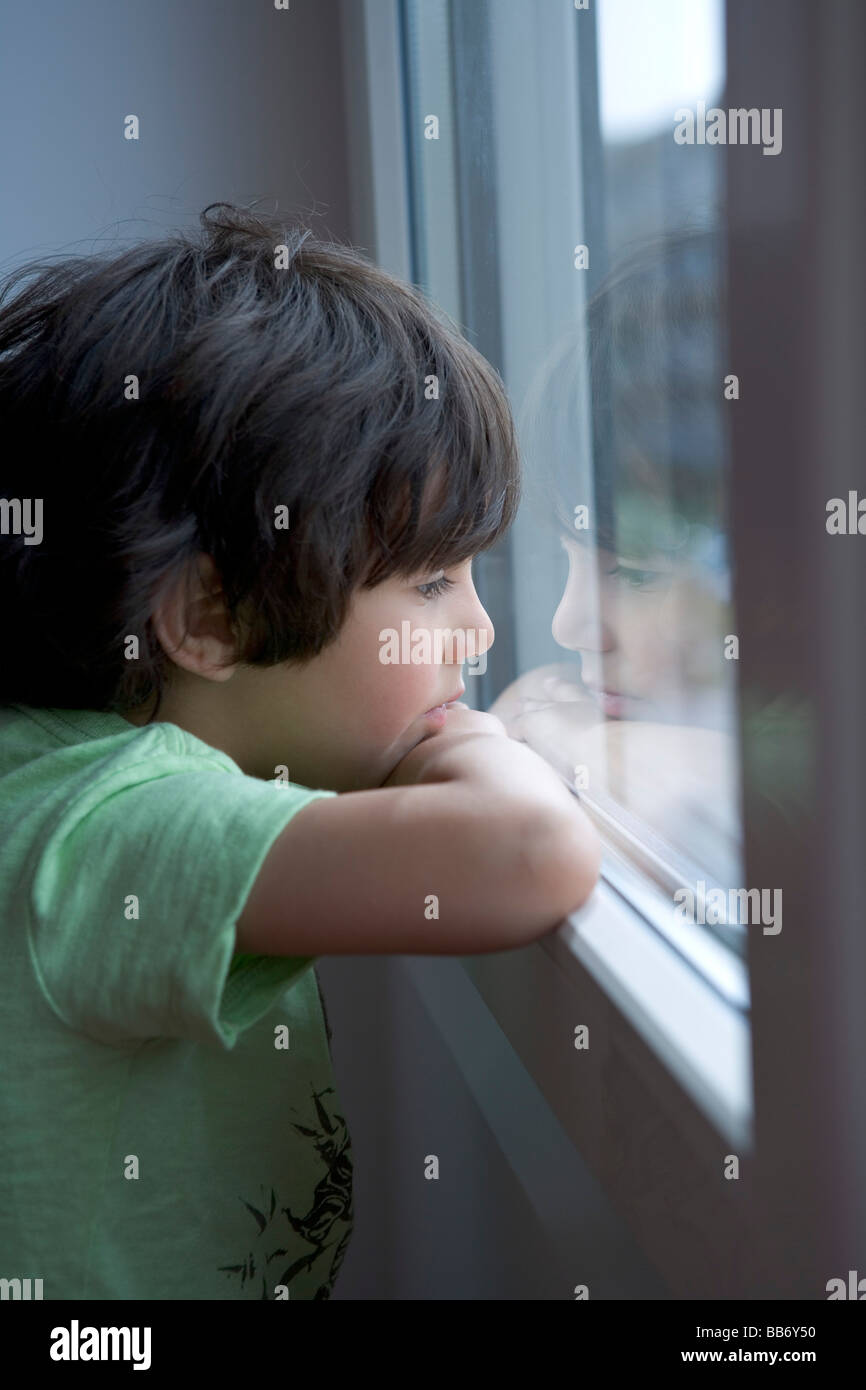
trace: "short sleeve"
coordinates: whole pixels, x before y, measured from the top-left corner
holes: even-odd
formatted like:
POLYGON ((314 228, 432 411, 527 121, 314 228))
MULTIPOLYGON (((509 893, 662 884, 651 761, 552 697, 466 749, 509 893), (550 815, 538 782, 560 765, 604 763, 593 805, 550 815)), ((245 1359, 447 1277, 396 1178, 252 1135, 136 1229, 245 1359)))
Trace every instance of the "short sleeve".
MULTIPOLYGON (((235 925, 269 848, 294 815, 312 800, 337 794, 216 770, 185 770, 179 758, 179 770, 155 771, 151 760, 117 770, 81 792, 61 812, 38 853, 30 891, 29 947, 32 964, 47 1002, 63 1023, 99 1042, 119 1046, 154 1037, 184 1038, 232 1048, 241 1032, 259 1019, 316 958, 235 955, 235 925)), ((291 913, 291 884, 286 885, 286 911, 291 913)))

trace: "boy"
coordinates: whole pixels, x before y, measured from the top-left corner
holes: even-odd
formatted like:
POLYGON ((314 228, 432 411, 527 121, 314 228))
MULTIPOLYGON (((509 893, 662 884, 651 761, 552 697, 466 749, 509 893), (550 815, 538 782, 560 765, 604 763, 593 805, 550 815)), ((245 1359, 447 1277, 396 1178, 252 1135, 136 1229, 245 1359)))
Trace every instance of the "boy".
POLYGON ((0 1096, 0 1278, 41 1280, 44 1299, 329 1298, 352 1230, 352 1151, 331 1068, 313 958, 332 953, 477 954, 531 943, 589 895, 598 874, 599 841, 554 772, 491 716, 467 709, 450 641, 433 661, 394 664, 382 660, 384 632, 476 629, 486 650, 494 632, 471 584, 470 561, 512 523, 520 474, 508 403, 499 376, 426 299, 350 250, 222 203, 203 213, 201 243, 184 234, 106 258, 68 260, 46 269, 0 312, 0 402, 7 447, 0 480, 4 524, 0 542, 0 901, 4 1075, 0 1096), (40 500, 42 535, 25 524, 40 500))

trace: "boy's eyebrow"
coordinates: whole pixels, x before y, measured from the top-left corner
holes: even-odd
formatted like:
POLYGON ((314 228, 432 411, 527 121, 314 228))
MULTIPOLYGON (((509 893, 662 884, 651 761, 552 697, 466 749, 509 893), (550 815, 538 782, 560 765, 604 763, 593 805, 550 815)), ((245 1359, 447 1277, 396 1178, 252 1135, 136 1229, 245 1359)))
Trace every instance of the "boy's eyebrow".
MULTIPOLYGON (((408 582, 411 583, 419 579, 425 579, 432 580, 438 577, 444 576, 449 567, 440 565, 436 570, 423 567, 415 571, 409 578, 408 582)), ((455 565, 450 568, 456 568, 455 565)))
MULTIPOLYGON (((595 547, 594 553, 592 546, 585 546, 587 553, 598 557, 602 551, 611 558, 611 570, 618 568, 639 573, 653 573, 664 574, 673 573, 673 565, 669 557, 662 552, 654 552, 644 557, 636 558, 612 551, 604 547, 595 547)), ((567 551, 567 542, 572 538, 560 535, 559 540, 562 549, 567 551)))
POLYGON ((406 588, 416 588, 419 584, 435 582, 439 578, 444 577, 445 571, 441 568, 437 571, 433 572, 426 570, 420 570, 409 576, 402 577, 402 586, 406 588))
POLYGON ((468 569, 470 574, 475 556, 468 559, 458 560, 440 566, 435 570, 422 567, 405 578, 405 582, 411 585, 419 580, 433 581, 435 578, 443 576, 450 571, 468 569))
POLYGON ((648 564, 644 563, 640 564, 629 558, 621 558, 618 556, 616 562, 617 568, 632 570, 639 573, 661 573, 666 571, 654 560, 648 564))

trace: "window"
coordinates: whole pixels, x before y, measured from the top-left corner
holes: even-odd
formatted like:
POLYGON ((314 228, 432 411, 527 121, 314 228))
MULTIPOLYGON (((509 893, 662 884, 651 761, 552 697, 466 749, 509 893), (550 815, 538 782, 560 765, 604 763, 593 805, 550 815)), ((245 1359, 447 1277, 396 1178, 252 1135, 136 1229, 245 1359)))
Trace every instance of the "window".
POLYGON ((727 505, 728 452, 723 147, 675 142, 676 110, 721 104, 724 82, 724 0, 607 1, 586 11, 528 0, 498 0, 494 6, 450 5, 447 0, 406 0, 402 10, 413 278, 441 303, 504 376, 517 422, 525 470, 525 502, 509 537, 476 563, 478 586, 498 633, 486 667, 466 667, 468 698, 495 711, 561 772, 618 849, 605 868, 611 877, 637 867, 658 892, 646 909, 673 941, 678 888, 689 891, 699 929, 744 956, 745 927, 704 906, 701 889, 736 890, 743 878, 736 726, 737 640, 732 608, 727 505))
POLYGON ((430 1006, 530 1195, 543 1205, 551 1181, 515 1138, 513 1072, 522 1062, 564 1132, 601 1181, 678 1298, 825 1298, 825 1273, 852 1268, 863 1242, 864 1129, 854 1124, 863 1092, 863 733, 864 679, 856 616, 863 610, 863 536, 827 534, 827 501, 862 492, 864 260, 861 253, 865 174, 859 140, 866 10, 857 2, 822 7, 795 0, 698 0, 591 0, 585 12, 562 0, 347 0, 348 52, 364 54, 366 94, 352 105, 353 201, 358 238, 390 269, 427 287, 504 376, 520 428, 530 494, 509 537, 474 565, 476 584, 497 628, 487 667, 466 684, 484 709, 547 665, 571 688, 548 687, 524 713, 527 737, 573 787, 574 757, 550 719, 600 658, 563 603, 573 562, 589 573, 597 624, 627 611, 617 585, 636 598, 654 593, 648 558, 621 554, 630 531, 662 537, 699 593, 667 608, 674 652, 691 624, 711 644, 673 659, 654 722, 660 740, 718 735, 719 761, 694 768, 704 804, 666 794, 667 761, 650 742, 638 750, 635 713, 597 700, 597 757, 579 797, 604 826, 603 881, 583 910, 528 949, 448 962, 414 959, 400 969, 430 1006), (746 930, 733 924, 671 922, 676 885, 742 883, 743 846, 750 882, 785 899, 784 931, 746 930), (769 150, 677 144, 673 126, 681 107, 700 118, 712 105, 774 116, 769 150), (493 1083, 474 1011, 496 1018, 507 1080, 493 1083), (640 803, 639 756, 653 763, 666 812, 640 803), (716 637, 729 635, 732 571, 741 657, 720 665, 716 637), (596 508, 585 534, 571 537, 572 507, 586 500, 596 508), (720 1183, 720 1160, 738 1153, 744 1185, 720 1183), (616 572, 592 544, 606 524, 615 542, 616 572), (585 1053, 572 1048, 573 1025, 585 1022, 595 1041, 585 1053), (724 399, 724 378, 738 372, 742 398, 724 399), (659 348, 656 361, 632 331, 634 320, 659 348), (475 986, 453 1007, 464 970, 475 986), (667 107, 670 142, 652 125, 667 107), (590 250, 586 269, 573 265, 578 244, 590 250))

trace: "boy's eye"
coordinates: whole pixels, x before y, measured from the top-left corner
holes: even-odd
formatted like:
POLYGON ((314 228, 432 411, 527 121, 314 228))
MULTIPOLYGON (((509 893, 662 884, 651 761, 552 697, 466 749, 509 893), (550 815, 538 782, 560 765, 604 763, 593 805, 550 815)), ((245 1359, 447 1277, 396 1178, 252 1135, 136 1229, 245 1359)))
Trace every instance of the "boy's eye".
POLYGON ((612 570, 605 572, 611 577, 616 576, 621 578, 628 586, 638 590, 651 590, 663 577, 662 572, 635 568, 617 563, 612 570))
POLYGON ((454 581, 442 577, 436 580, 420 586, 416 586, 419 593, 426 598, 432 598, 440 595, 453 586, 454 581))

